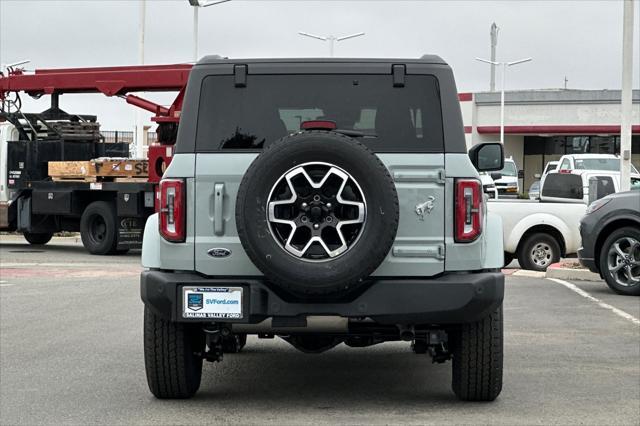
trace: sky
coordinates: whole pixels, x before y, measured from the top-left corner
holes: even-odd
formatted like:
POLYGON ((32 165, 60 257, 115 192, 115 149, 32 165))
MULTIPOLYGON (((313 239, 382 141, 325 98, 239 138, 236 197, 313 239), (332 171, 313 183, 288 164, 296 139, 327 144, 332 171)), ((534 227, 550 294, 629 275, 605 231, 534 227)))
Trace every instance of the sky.
MULTIPOLYGON (((365 36, 335 43, 335 57, 419 57, 426 53, 439 54, 453 67, 459 91, 489 90, 489 65, 474 61, 475 57, 489 58, 490 52, 489 32, 492 21, 500 27, 496 59, 504 62, 532 56, 533 61, 508 69, 506 86, 508 90, 562 88, 567 77, 569 89, 620 89, 621 81, 623 3, 619 0, 595 1, 287 1, 234 0, 200 10, 199 55, 218 54, 235 58, 268 57, 323 57, 329 54, 329 43, 297 35, 298 31, 339 36, 365 31, 365 36)), ((27 69, 127 65, 139 63, 139 1, 101 0, 56 1, 52 0, 0 0, 0 65, 30 59, 27 69)), ((193 62, 193 11, 187 0, 146 0, 145 62, 151 64, 193 62)), ((68 112, 98 115, 103 130, 132 130, 135 120, 134 109, 122 100, 101 95, 64 95, 60 107, 68 112)), ((640 2, 635 0, 634 57, 634 88, 640 88, 640 2)), ((23 109, 31 113, 48 108, 48 100, 35 101, 23 95, 23 109)), ((164 104, 172 102, 172 94, 147 96, 164 104)))

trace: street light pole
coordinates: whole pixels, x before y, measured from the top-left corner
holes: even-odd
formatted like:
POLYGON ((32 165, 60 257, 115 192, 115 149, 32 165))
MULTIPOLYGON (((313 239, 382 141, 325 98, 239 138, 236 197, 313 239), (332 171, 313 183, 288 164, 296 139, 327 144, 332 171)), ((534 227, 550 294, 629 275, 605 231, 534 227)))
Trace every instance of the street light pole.
POLYGON ((198 23, 199 6, 195 6, 193 9, 193 58, 194 64, 198 59, 198 36, 199 32, 198 23))
POLYGON ((620 191, 630 191, 631 144, 632 134, 632 78, 633 64, 632 60, 633 54, 634 0, 625 0, 623 11, 623 42, 622 65, 621 109, 620 157, 620 191))
POLYGON ((500 143, 504 145, 504 132, 505 102, 505 91, 506 69, 511 66, 531 61, 533 58, 526 58, 515 61, 509 62, 497 62, 485 59, 479 58, 474 58, 481 62, 487 63, 493 66, 502 65, 502 74, 501 78, 502 80, 500 110, 500 143))
POLYGON ((330 57, 334 57, 334 43, 361 36, 363 36, 366 34, 363 32, 356 33, 345 36, 337 37, 331 35, 325 36, 321 36, 301 31, 297 34, 307 37, 329 42, 330 57))
MULTIPOLYGON (((504 62, 502 63, 501 82, 501 94, 500 117, 500 143, 504 145, 504 128, 505 106, 505 90, 506 68, 506 63, 504 62)), ((493 68, 496 65, 492 65, 493 68)))
POLYGON ((194 8, 193 19, 193 58, 194 64, 198 59, 198 44, 199 22, 199 7, 207 7, 227 2, 232 0, 188 0, 190 5, 194 8))
MULTIPOLYGON (((140 0, 139 23, 139 61, 140 65, 144 65, 145 59, 145 35, 146 13, 146 0, 140 0)), ((136 121, 135 144, 135 154, 136 158, 143 158, 144 125, 142 112, 140 109, 136 109, 136 116, 135 114, 136 121)))

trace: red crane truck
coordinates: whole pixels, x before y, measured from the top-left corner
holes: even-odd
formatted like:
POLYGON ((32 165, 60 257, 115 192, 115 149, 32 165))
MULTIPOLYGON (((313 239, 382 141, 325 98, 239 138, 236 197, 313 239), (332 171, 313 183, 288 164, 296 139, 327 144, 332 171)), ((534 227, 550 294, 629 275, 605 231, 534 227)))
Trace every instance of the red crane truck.
POLYGON ((6 72, 0 71, 0 231, 20 231, 30 244, 46 244, 56 231, 80 232, 83 244, 92 254, 112 254, 140 247, 146 218, 156 209, 156 187, 164 169, 171 159, 186 83, 192 66, 188 64, 62 69, 39 69, 30 74, 17 67, 9 67, 6 72), (107 96, 121 97, 128 103, 154 113, 152 120, 157 124, 157 143, 149 147, 148 159, 137 164, 149 168, 138 172, 148 177, 144 179, 113 179, 104 178, 56 181, 49 174, 50 162, 84 161, 96 166, 103 163, 96 158, 118 158, 126 164, 129 156, 129 145, 124 143, 106 143, 99 131, 97 116, 67 113, 60 108, 60 95, 66 93, 101 93, 107 96), (21 93, 37 98, 50 95, 51 101, 50 108, 40 113, 26 113, 21 110, 21 93), (169 109, 133 94, 137 92, 178 92, 169 109))

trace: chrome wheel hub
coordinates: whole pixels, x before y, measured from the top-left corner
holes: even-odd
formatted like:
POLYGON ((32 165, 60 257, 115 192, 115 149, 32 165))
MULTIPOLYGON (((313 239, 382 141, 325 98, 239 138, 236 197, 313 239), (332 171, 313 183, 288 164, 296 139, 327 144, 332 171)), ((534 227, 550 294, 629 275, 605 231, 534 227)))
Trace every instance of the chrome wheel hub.
POLYGON ((267 219, 271 235, 285 251, 294 257, 309 261, 327 261, 342 255, 352 248, 360 236, 366 220, 366 202, 360 186, 350 174, 333 164, 317 162, 303 164, 293 168, 280 177, 271 190, 267 204, 267 219))
POLYGON ((611 246, 607 255, 607 265, 609 273, 619 285, 627 287, 640 285, 640 242, 634 238, 628 237, 624 237, 615 241, 611 246))
POLYGON ((546 267, 550 264, 553 257, 553 251, 549 245, 544 243, 537 243, 533 248, 531 252, 531 259, 535 265, 542 267, 546 267))

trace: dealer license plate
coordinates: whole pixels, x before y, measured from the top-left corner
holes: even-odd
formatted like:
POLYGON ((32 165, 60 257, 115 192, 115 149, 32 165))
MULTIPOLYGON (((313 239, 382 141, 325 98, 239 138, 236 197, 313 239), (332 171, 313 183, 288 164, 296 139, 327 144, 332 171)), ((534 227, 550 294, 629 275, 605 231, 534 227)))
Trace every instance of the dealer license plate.
POLYGON ((183 318, 231 319, 243 319, 242 304, 243 289, 240 287, 183 287, 183 318))

